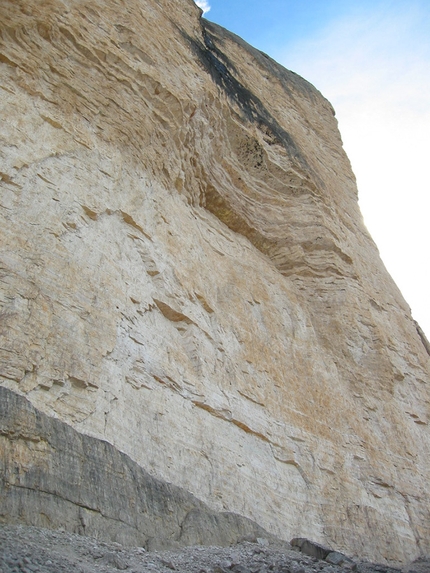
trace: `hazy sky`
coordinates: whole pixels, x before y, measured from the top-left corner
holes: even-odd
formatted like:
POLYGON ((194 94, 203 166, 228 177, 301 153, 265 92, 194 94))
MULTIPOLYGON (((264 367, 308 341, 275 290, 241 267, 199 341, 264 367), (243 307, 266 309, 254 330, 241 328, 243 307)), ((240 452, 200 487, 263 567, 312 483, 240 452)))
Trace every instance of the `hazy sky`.
POLYGON ((359 199, 365 222, 379 248, 382 258, 412 309, 413 316, 430 337, 430 126, 430 0, 354 0, 204 0, 195 2, 207 11, 205 17, 227 28, 314 84, 334 106, 345 148, 358 181, 359 199))

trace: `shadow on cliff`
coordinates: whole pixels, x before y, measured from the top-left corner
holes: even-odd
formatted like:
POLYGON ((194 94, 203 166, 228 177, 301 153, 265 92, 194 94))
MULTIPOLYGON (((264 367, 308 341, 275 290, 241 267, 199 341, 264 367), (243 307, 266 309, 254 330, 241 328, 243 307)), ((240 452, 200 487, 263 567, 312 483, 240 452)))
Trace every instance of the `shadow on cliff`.
POLYGON ((130 546, 142 546, 149 550, 175 548, 192 545, 209 545, 226 546, 236 543, 244 537, 274 539, 269 533, 249 519, 230 512, 215 512, 186 490, 155 478, 126 455, 107 442, 84 435, 59 420, 50 417, 33 407, 27 399, 4 387, 0 387, 0 523, 18 524, 64 530, 130 546))

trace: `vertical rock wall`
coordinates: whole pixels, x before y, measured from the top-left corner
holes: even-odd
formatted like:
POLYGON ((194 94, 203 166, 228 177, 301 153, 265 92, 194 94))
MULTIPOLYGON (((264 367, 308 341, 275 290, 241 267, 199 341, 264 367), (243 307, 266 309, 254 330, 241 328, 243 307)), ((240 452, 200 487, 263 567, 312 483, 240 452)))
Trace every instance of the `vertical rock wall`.
POLYGON ((200 11, 191 0, 2 1, 0 8, 0 186, 0 384, 26 397, 47 415, 61 419, 81 433, 108 441, 153 475, 193 492, 213 509, 233 511, 250 518, 280 537, 308 536, 349 553, 380 559, 406 560, 430 552, 430 516, 429 353, 404 300, 387 273, 358 210, 356 183, 342 146, 332 108, 315 88, 225 30, 200 19, 200 11))

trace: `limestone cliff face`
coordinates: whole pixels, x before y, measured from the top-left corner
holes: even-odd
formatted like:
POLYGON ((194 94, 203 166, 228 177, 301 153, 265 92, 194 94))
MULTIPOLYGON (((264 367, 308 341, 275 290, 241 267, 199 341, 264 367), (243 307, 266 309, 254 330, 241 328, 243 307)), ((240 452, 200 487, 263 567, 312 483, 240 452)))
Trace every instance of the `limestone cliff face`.
POLYGON ((313 86, 226 31, 201 19, 201 11, 189 0, 2 0, 0 7, 0 185, 0 382, 49 416, 58 418, 82 434, 106 440, 155 477, 191 491, 213 509, 241 513, 280 537, 307 536, 347 552, 375 559, 407 560, 430 552, 430 368, 428 346, 411 318, 409 308, 383 266, 358 212, 356 183, 342 145, 332 107, 313 86))

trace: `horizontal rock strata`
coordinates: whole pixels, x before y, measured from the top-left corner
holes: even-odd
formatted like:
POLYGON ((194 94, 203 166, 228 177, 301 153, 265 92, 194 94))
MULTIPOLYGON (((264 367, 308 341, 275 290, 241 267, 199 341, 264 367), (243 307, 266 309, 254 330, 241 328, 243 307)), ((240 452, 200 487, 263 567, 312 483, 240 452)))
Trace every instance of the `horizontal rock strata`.
POLYGON ((0 7, 0 385, 26 397, 41 411, 70 425, 81 434, 107 441, 152 475, 195 494, 214 510, 243 514, 281 538, 306 537, 348 554, 357 554, 370 559, 406 561, 430 554, 430 360, 427 341, 412 319, 408 307, 384 267, 359 213, 355 180, 342 145, 332 107, 313 86, 223 29, 203 20, 192 0, 2 0, 0 7))

